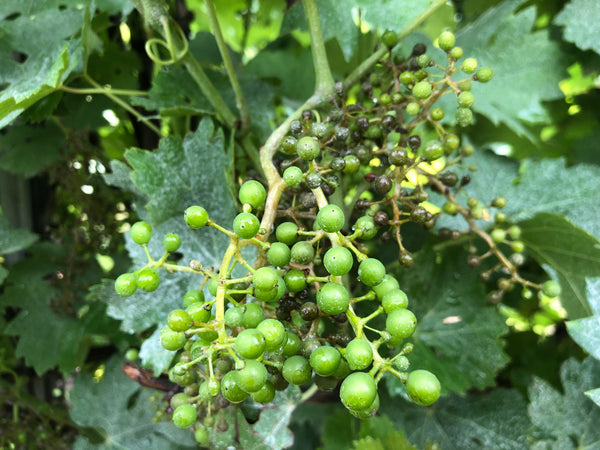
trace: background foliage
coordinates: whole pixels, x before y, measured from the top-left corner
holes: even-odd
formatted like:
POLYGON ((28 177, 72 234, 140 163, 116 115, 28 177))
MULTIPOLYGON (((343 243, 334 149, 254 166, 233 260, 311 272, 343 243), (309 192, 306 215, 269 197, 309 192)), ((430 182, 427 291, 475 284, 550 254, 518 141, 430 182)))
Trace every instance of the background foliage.
MULTIPOLYGON (((143 251, 124 233, 137 218, 151 222, 157 236, 176 231, 182 236, 181 260, 200 259, 206 265, 217 264, 227 242, 216 231, 198 240, 180 219, 186 206, 200 202, 217 222, 230 223, 237 210, 235 191, 241 179, 261 176, 253 152, 244 153, 223 110, 217 111, 198 85, 188 62, 160 68, 147 57, 143 47, 152 30, 128 0, 49 0, 33 2, 5 0, 0 3, 0 217, 0 383, 0 448, 194 448, 193 436, 166 421, 162 393, 143 388, 120 373, 126 349, 140 348, 138 364, 159 374, 169 367, 173 355, 159 346, 158 331, 190 286, 189 278, 179 273, 164 279, 152 301, 139 292, 125 300, 114 293, 113 278, 146 260, 143 251)), ((478 281, 479 270, 467 267, 463 247, 440 241, 435 232, 416 236, 414 268, 399 268, 394 255, 387 255, 388 264, 413 302, 420 325, 414 337, 413 366, 434 371, 442 382, 444 397, 428 409, 406 402, 403 384, 386 378, 380 415, 360 423, 326 395, 301 403, 299 389, 288 389, 261 411, 228 412, 229 431, 213 436, 213 448, 225 448, 235 439, 241 448, 515 448, 596 448, 600 439, 600 222, 597 210, 600 203, 600 95, 599 3, 594 0, 456 0, 442 5, 401 43, 396 51, 408 53, 415 42, 431 43, 443 28, 455 30, 459 46, 496 72, 490 85, 474 85, 476 121, 462 136, 477 147, 469 163, 477 168, 463 193, 488 203, 499 194, 507 198, 507 219, 521 227, 529 258, 524 270, 535 283, 555 278, 563 288, 559 303, 523 299, 518 289, 508 293, 498 306, 485 299, 495 283, 478 281)), ((277 1, 237 0, 214 2, 251 115, 250 148, 258 149, 276 126, 313 93, 315 78, 302 3, 277 1)), ((429 0, 353 1, 319 0, 317 4, 334 78, 342 80, 372 52, 383 29, 400 31, 436 2, 429 0)), ((169 1, 170 11, 190 39, 190 56, 202 67, 230 111, 236 111, 235 96, 229 83, 201 0, 169 1)), ((456 220, 444 218, 436 226, 465 227, 456 220)))

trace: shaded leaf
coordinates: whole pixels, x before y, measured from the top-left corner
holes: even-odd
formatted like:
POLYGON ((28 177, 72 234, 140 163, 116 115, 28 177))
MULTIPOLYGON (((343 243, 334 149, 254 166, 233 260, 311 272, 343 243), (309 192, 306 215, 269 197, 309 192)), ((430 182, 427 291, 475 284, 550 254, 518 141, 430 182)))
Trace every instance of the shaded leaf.
POLYGON ((417 316, 418 326, 413 338, 415 347, 410 356, 411 369, 427 369, 435 373, 439 378, 444 390, 462 393, 473 386, 481 389, 495 384, 495 375, 508 361, 500 337, 508 331, 504 318, 500 316, 495 308, 488 304, 483 286, 478 282, 477 273, 466 266, 464 262, 466 255, 459 251, 453 250, 439 255, 440 261, 436 262, 436 256, 432 250, 426 249, 415 258, 415 265, 419 271, 404 271, 397 276, 401 287, 407 293, 409 300, 409 307, 417 316))
POLYGON ((595 358, 600 360, 600 278, 586 279, 586 295, 594 316, 567 322, 566 324, 568 332, 575 342, 595 358))
POLYGON ((578 228, 566 219, 559 215, 544 213, 540 213, 531 219, 518 223, 522 230, 521 240, 525 243, 527 250, 538 262, 550 265, 555 272, 562 288, 561 301, 571 319, 575 319, 591 315, 592 311, 587 300, 585 290, 585 278, 589 276, 597 276, 600 272, 600 246, 597 239, 578 228))
POLYGON ((74 449, 146 449, 197 448, 190 431, 177 429, 171 422, 162 422, 154 423, 153 419, 157 408, 166 408, 166 404, 153 404, 149 398, 154 394, 150 389, 141 389, 139 385, 122 373, 121 368, 122 362, 116 356, 107 361, 102 381, 97 382, 90 376, 84 373, 78 375, 70 394, 72 406, 70 413, 72 420, 82 427, 91 427, 99 429, 105 441, 97 445, 90 442, 84 437, 79 437, 75 444, 74 449))
POLYGON ((12 253, 28 247, 35 242, 39 238, 35 234, 23 229, 16 229, 11 227, 5 215, 0 213, 0 255, 12 253))
POLYGON ((530 426, 526 411, 526 402, 516 390, 496 389, 486 393, 469 395, 465 397, 454 395, 441 399, 431 407, 423 407, 400 401, 382 400, 382 412, 388 415, 399 428, 403 429, 408 441, 423 449, 429 442, 436 442, 440 448, 481 449, 481 448, 510 449, 520 450, 528 447, 527 434, 530 426))
POLYGON ((545 439, 554 448, 594 448, 600 440, 600 430, 597 425, 600 421, 600 409, 588 398, 582 392, 600 386, 600 362, 589 357, 582 362, 571 359, 566 361, 561 367, 562 393, 541 379, 536 379, 529 389, 530 403, 528 409, 530 418, 543 435, 540 439, 545 439), (565 441, 570 446, 562 446, 565 441))
POLYGON ((583 50, 593 50, 600 55, 600 44, 595 37, 600 31, 598 24, 600 21, 600 3, 595 0, 571 0, 554 19, 554 23, 558 25, 564 26, 563 36, 566 41, 573 43, 583 50))

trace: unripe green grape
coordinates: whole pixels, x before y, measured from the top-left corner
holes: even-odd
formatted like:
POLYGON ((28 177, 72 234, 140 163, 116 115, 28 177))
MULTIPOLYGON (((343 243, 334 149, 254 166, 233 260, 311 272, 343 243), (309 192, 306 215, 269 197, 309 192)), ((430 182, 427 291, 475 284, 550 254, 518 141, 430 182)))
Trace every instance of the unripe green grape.
POLYGON ((157 289, 160 283, 160 278, 158 274, 155 270, 151 269, 144 269, 138 274, 136 283, 139 289, 145 292, 152 292, 157 289))
POLYGON ((351 370, 363 370, 369 367, 373 360, 373 352, 371 346, 366 340, 358 338, 354 338, 346 347, 345 357, 351 370))
POLYGON ((400 74, 400 80, 402 84, 408 85, 412 84, 415 80, 413 73, 408 71, 405 71, 400 74))
POLYGON ((497 228, 499 229, 494 229, 490 234, 491 239, 496 243, 500 243, 504 242, 506 238, 506 234, 505 230, 501 229, 497 228))
POLYGON ((375 237, 377 233, 377 228, 372 217, 370 216, 361 216, 355 223, 354 230, 358 231, 360 232, 357 237, 362 240, 369 240, 375 237))
POLYGON ((217 295, 218 284, 219 286, 218 280, 214 278, 210 278, 207 283, 207 287, 210 295, 214 296, 213 297, 217 295))
POLYGON ((472 74, 476 72, 478 67, 477 59, 475 58, 468 58, 463 61, 462 68, 463 71, 468 74, 472 74))
POLYGON ((456 134, 448 133, 444 138, 444 145, 447 150, 452 151, 457 149, 460 145, 460 139, 456 134))
POLYGON ((349 409, 348 411, 355 417, 361 420, 365 420, 368 419, 376 414, 378 409, 380 405, 380 398, 378 394, 376 394, 375 398, 371 405, 365 409, 357 411, 349 409))
POLYGON ((199 426, 201 427, 198 427, 194 434, 195 441, 199 444, 203 446, 204 446, 209 443, 210 439, 210 435, 207 428, 203 426, 199 426))
POLYGON ((282 267, 286 265, 290 262, 291 256, 291 251, 289 247, 285 244, 280 242, 272 243, 269 249, 266 254, 268 262, 276 267, 282 267))
POLYGON ((306 280, 304 272, 298 269, 291 269, 285 274, 284 279, 287 289, 291 292, 299 292, 303 290, 306 286, 306 280))
POLYGON ((511 239, 519 239, 521 236, 522 232, 521 228, 517 225, 513 225, 508 228, 507 232, 509 235, 511 239))
POLYGON ((270 381, 266 381, 264 385, 257 391, 251 394, 251 398, 256 402, 262 404, 266 404, 272 402, 275 396, 275 389, 274 385, 270 381))
POLYGON ((425 54, 421 55, 420 54, 417 58, 417 64, 420 66, 418 67, 424 68, 429 66, 431 61, 431 57, 429 55, 425 54))
POLYGON ((353 174, 357 172, 359 170, 360 166, 360 160, 354 155, 346 155, 344 158, 345 164, 346 162, 343 172, 347 174, 353 174))
POLYGON ((255 360, 250 359, 245 361, 245 366, 241 369, 236 371, 236 382, 239 387, 246 392, 251 393, 256 392, 262 388, 266 382, 268 377, 268 372, 263 364, 255 360))
POLYGON ((447 51, 451 50, 454 46, 456 42, 455 36, 452 32, 448 31, 443 31, 438 38, 438 44, 441 49, 447 51))
POLYGON ((311 135, 319 139, 321 139, 325 137, 327 133, 328 129, 327 124, 322 122, 314 122, 311 124, 310 131, 311 135))
POLYGON ((386 30, 383 34, 381 38, 381 42, 387 47, 390 48, 394 47, 397 43, 398 41, 398 37, 397 33, 391 30, 386 30))
POLYGON ((254 359, 259 357, 264 353, 266 345, 264 334, 254 328, 243 330, 236 338, 235 341, 235 350, 243 359, 254 359))
POLYGON ((464 107, 471 107, 473 104, 475 99, 474 95, 471 92, 467 91, 466 92, 462 92, 458 95, 457 100, 459 106, 464 107))
POLYGON ((291 222, 285 222, 276 227, 276 237, 278 241, 284 243, 289 246, 293 245, 297 241, 298 237, 297 233, 298 231, 298 227, 295 223, 291 222))
POLYGON ((343 379, 347 377, 350 372, 351 371, 348 362, 343 357, 340 363, 340 364, 334 374, 335 377, 339 379, 343 379))
POLYGON ((182 332, 173 331, 172 329, 167 326, 161 329, 160 334, 160 341, 162 346, 167 350, 171 351, 175 351, 180 349, 184 346, 187 341, 184 333, 182 332))
POLYGON ((322 285, 316 296, 319 307, 325 314, 336 315, 345 312, 348 308, 350 300, 350 297, 348 292, 344 286, 337 283, 332 282, 322 285))
POLYGON ((324 377, 316 374, 314 378, 315 384, 320 391, 326 392, 330 392, 334 391, 337 386, 338 382, 338 378, 332 375, 324 377))
POLYGON ((138 221, 132 225, 130 232, 131 237, 133 241, 137 244, 142 245, 147 244, 150 240, 152 236, 152 228, 147 222, 143 221, 138 221))
POLYGON ((282 141, 280 146, 279 149, 282 153, 289 155, 294 155, 297 153, 296 150, 297 139, 295 137, 291 136, 286 136, 282 141))
POLYGON ((382 282, 377 285, 372 287, 372 289, 376 294, 377 300, 381 301, 386 293, 394 289, 399 289, 399 285, 397 280, 390 274, 386 274, 382 282))
POLYGON ((226 326, 231 327, 236 327, 241 325, 243 317, 244 310, 240 307, 231 307, 225 312, 224 317, 225 322, 226 326))
POLYGON ((473 112, 468 108, 463 107, 459 107, 457 110, 456 115, 456 120, 459 126, 464 127, 465 127, 471 124, 473 120, 473 112))
POLYGON ((340 398, 345 407, 353 411, 361 411, 370 407, 377 395, 377 384, 371 375, 363 372, 356 372, 349 375, 342 383, 340 389, 340 398))
POLYGON ((427 81, 420 81, 414 85, 412 89, 412 93, 416 98, 420 99, 424 99, 428 98, 431 94, 432 89, 431 84, 427 81))
POLYGON ((296 145, 296 150, 299 157, 305 160, 309 161, 313 160, 319 156, 320 152, 319 141, 310 136, 305 136, 298 141, 296 145))
POLYGON ((403 372, 407 371, 410 365, 410 361, 409 360, 406 356, 402 355, 397 357, 394 361, 394 367, 400 371, 403 372))
POLYGON ((505 213, 501 211, 499 211, 494 215, 494 219, 496 223, 503 223, 506 221, 507 217, 505 213))
POLYGON ((204 294, 201 290, 195 289, 186 292, 183 297, 183 306, 187 308, 189 306, 192 304, 200 302, 204 302, 205 298, 204 294))
POLYGON ((338 350, 330 346, 320 346, 313 350, 310 356, 310 364, 315 373, 321 376, 329 376, 333 374, 339 366, 341 359, 341 355, 338 350))
POLYGON ((381 302, 385 312, 388 314, 397 309, 406 309, 408 306, 408 299, 406 295, 403 290, 397 289, 392 289, 387 292, 382 298, 381 302))
POLYGON ((232 403, 240 403, 246 399, 250 395, 248 393, 241 389, 237 382, 237 377, 235 371, 230 371, 224 375, 221 381, 221 392, 223 396, 227 400, 232 403))
POLYGON ((484 214, 484 208, 480 207, 481 206, 477 206, 472 208, 471 207, 470 213, 471 217, 477 220, 481 220, 483 218, 484 214))
POLYGON ((312 374, 311 367, 308 360, 302 356, 298 355, 295 355, 290 357, 283 363, 282 374, 284 378, 288 383, 300 386, 307 383, 310 379, 312 374))
POLYGON ((472 83, 471 80, 465 80, 458 83, 458 88, 462 91, 471 91, 472 87, 472 83))
POLYGON ((209 217, 207 211, 203 207, 199 206, 192 206, 187 208, 184 214, 184 218, 188 226, 193 229, 197 229, 203 227, 207 224, 209 217))
POLYGON ((134 294, 137 289, 137 276, 132 273, 124 273, 118 277, 115 281, 115 290, 120 296, 124 297, 128 297, 134 294))
POLYGON ((287 331, 286 334, 287 338, 282 350, 282 355, 286 357, 292 356, 297 354, 300 349, 302 343, 300 339, 297 334, 287 331))
POLYGON ((440 158, 444 155, 444 147, 442 143, 438 140, 434 140, 429 142, 423 151, 423 156, 426 161, 434 161, 440 158))
POLYGON ((283 175, 283 179, 285 183, 292 187, 297 186, 301 183, 303 176, 303 172, 299 167, 295 166, 290 166, 284 171, 283 175))
POLYGON ((170 405, 173 410, 177 409, 180 406, 188 403, 190 396, 182 392, 177 392, 179 393, 174 394, 170 401, 170 405))
POLYGON ((559 283, 553 280, 548 280, 542 284, 542 292, 547 296, 551 298, 558 297, 561 293, 561 287, 559 283))
POLYGON ((345 247, 338 246, 330 249, 324 254, 323 262, 326 269, 332 276, 342 276, 348 273, 352 267, 354 259, 350 250, 345 247))
POLYGON ((484 83, 488 82, 492 79, 494 74, 492 69, 488 67, 481 67, 477 72, 476 77, 477 81, 484 83))
POLYGON ((256 327, 264 318, 264 313, 261 307, 255 303, 246 303, 244 307, 244 314, 242 322, 242 326, 246 328, 252 329, 256 327))
POLYGON ((298 264, 304 265, 309 264, 312 260, 314 256, 314 250, 313 246, 310 242, 306 241, 301 241, 294 244, 291 249, 291 261, 298 264))
POLYGON ((278 273, 274 268, 270 267, 262 267, 255 271, 252 277, 252 281, 255 287, 262 290, 268 290, 276 287, 278 280, 278 273))
POLYGON ((279 320, 273 319, 266 319, 259 323, 256 329, 262 333, 265 339, 265 350, 268 352, 272 352, 280 348, 284 344, 287 337, 285 327, 279 320))
POLYGON ((463 55, 463 50, 461 47, 455 46, 450 51, 450 55, 453 59, 457 60, 461 58, 463 55))
POLYGON ((374 125, 370 125, 368 129, 364 132, 364 137, 368 139, 375 140, 377 140, 381 138, 382 134, 382 130, 380 126, 376 124, 372 124, 374 125))
POLYGON ((409 374, 406 384, 406 391, 409 397, 414 403, 424 406, 428 406, 434 403, 439 398, 441 391, 441 386, 436 376, 432 373, 426 370, 415 370, 409 374))
POLYGON ((253 237, 257 234, 260 227, 260 222, 254 214, 250 213, 242 212, 235 217, 233 223, 233 230, 240 238, 245 239, 249 239, 253 237))
POLYGON ((264 204, 266 197, 266 191, 264 186, 259 182, 255 180, 249 180, 242 184, 238 195, 239 199, 242 204, 250 204, 254 209, 258 209, 264 204))
POLYGON ((431 111, 430 115, 432 120, 437 121, 441 120, 444 118, 445 114, 442 108, 435 108, 431 111))
POLYGON ((163 240, 163 245, 166 251, 170 253, 172 253, 176 251, 180 248, 181 244, 181 240, 180 236, 176 233, 170 233, 166 235, 165 236, 163 240))
POLYGON ((197 418, 197 412, 196 408, 192 405, 188 404, 184 404, 177 407, 173 413, 173 423, 179 428, 187 428, 193 425, 197 418))
POLYGON ((320 228, 329 233, 335 233, 341 230, 345 221, 344 212, 339 206, 332 204, 325 206, 318 211, 317 216, 317 223, 319 224, 320 228))
POLYGON ((125 359, 129 361, 134 361, 138 358, 139 354, 139 351, 135 348, 130 348, 126 351, 125 355, 125 359))
POLYGON ((379 103, 383 106, 388 106, 392 103, 392 99, 390 95, 386 93, 383 93, 379 98, 379 103))
POLYGON ((362 261, 359 265, 358 271, 359 279, 362 283, 368 286, 374 286, 380 283, 383 279, 386 273, 385 266, 378 260, 374 258, 367 258, 362 261))
POLYGON ((414 116, 418 114, 420 110, 420 107, 418 103, 414 102, 411 102, 406 105, 406 111, 409 115, 414 116))
POLYGON ((450 215, 456 215, 458 212, 458 206, 453 202, 447 201, 449 202, 445 202, 441 209, 446 213, 450 215))
POLYGON ((412 312, 406 309, 396 309, 389 313, 386 320, 386 329, 394 338, 404 339, 410 337, 414 332, 416 328, 417 322, 416 318, 412 312))
POLYGON ((167 319, 167 324, 173 331, 180 332, 188 330, 192 325, 192 319, 186 311, 179 309, 170 312, 167 319))

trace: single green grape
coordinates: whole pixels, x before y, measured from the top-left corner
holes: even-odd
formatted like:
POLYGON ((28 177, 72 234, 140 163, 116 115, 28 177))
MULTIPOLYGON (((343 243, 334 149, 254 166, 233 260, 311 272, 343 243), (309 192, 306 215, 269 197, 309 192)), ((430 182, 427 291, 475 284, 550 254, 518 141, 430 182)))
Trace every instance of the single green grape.
POLYGON ((374 258, 367 258, 362 261, 359 265, 358 271, 359 279, 362 283, 368 286, 374 286, 380 283, 383 279, 386 274, 386 270, 384 265, 378 259, 374 258))
POLYGON ((246 399, 250 395, 248 393, 241 389, 237 382, 236 371, 230 371, 224 375, 221 381, 221 392, 223 396, 227 400, 232 403, 240 403, 246 399))
POLYGON ((358 235, 357 237, 362 240, 369 240, 375 237, 377 233, 377 228, 374 222, 373 217, 367 215, 359 218, 355 223, 354 229, 358 235))
POLYGON ((298 238, 298 227, 295 223, 291 222, 285 222, 276 227, 276 237, 278 241, 283 243, 289 246, 295 244, 298 238))
POLYGON ((137 275, 137 287, 141 290, 145 292, 152 292, 156 290, 159 286, 160 282, 160 278, 158 274, 155 270, 151 269, 144 269, 137 275))
POLYGON ((321 346, 313 350, 310 356, 310 364, 315 373, 321 376, 328 376, 333 375, 339 366, 341 359, 341 354, 336 348, 329 346, 321 346))
POLYGON ((476 72, 478 67, 477 59, 475 58, 468 58, 463 61, 462 68, 463 71, 468 74, 472 74, 476 72))
POLYGON ((317 303, 320 309, 326 314, 335 315, 343 313, 347 311, 350 301, 350 297, 348 292, 344 286, 337 283, 332 282, 322 285, 320 290, 317 293, 317 303))
POLYGON ((319 156, 320 152, 320 148, 318 140, 310 136, 305 136, 298 140, 296 146, 296 150, 299 157, 305 160, 311 161, 315 159, 319 156))
POLYGON ((162 328, 160 332, 160 341, 162 346, 167 350, 171 351, 175 351, 181 349, 186 344, 187 340, 184 332, 180 332, 174 331, 167 326, 162 328))
POLYGON ((323 263, 327 271, 334 276, 342 276, 348 273, 352 268, 354 260, 353 256, 350 250, 345 247, 337 246, 338 247, 333 247, 326 252, 323 259, 323 263))
POLYGON ((439 381, 434 374, 426 370, 415 370, 409 374, 406 384, 406 391, 410 399, 416 404, 424 406, 428 406, 434 403, 439 398, 441 391, 441 386, 439 381))
POLYGON ((377 384, 371 375, 363 372, 354 372, 346 377, 342 383, 340 389, 340 398, 345 407, 353 411, 360 411, 365 410, 371 406, 377 395, 377 384))
POLYGON ((294 355, 286 359, 283 365, 282 372, 283 377, 289 384, 300 385, 306 384, 310 380, 312 373, 310 364, 308 360, 302 356, 298 355, 294 355))
POLYGON ((432 90, 431 84, 427 81, 420 81, 413 86, 412 93, 416 98, 420 99, 424 99, 428 98, 431 94, 432 90))
POLYGON ((261 404, 265 404, 269 403, 273 401, 275 396, 275 389, 274 384, 267 380, 263 386, 257 391, 252 393, 251 396, 254 401, 261 404))
POLYGON ((455 36, 452 32, 448 31, 443 31, 438 38, 438 44, 441 49, 446 51, 450 51, 454 46, 456 42, 456 40, 455 36))
POLYGON ((256 328, 261 321, 264 320, 264 313, 262 309, 258 304, 254 303, 246 303, 244 307, 244 314, 242 320, 242 326, 246 328, 256 328))
POLYGON ((137 276, 132 273, 124 273, 118 277, 115 281, 115 290, 120 296, 124 297, 128 297, 132 295, 136 292, 138 286, 137 283, 137 276))
POLYGON ((152 228, 147 222, 143 221, 138 221, 132 225, 130 232, 131 237, 133 241, 137 244, 142 245, 147 244, 150 240, 152 236, 152 228))
POLYGON ((256 392, 264 386, 268 377, 268 372, 263 364, 253 359, 249 359, 244 362, 245 364, 243 368, 236 371, 236 381, 238 386, 244 391, 248 393, 256 392))
POLYGON ((182 332, 187 330, 191 327, 193 322, 191 317, 186 311, 179 309, 170 312, 167 319, 167 323, 169 327, 174 331, 178 332, 182 332))
POLYGON ((481 67, 477 72, 476 77, 477 81, 484 83, 486 83, 490 81, 493 77, 494 73, 492 69, 488 67, 481 67))
POLYGON ((239 333, 235 340, 235 349, 238 354, 245 359, 255 359, 261 356, 264 352, 266 347, 266 343, 264 335, 258 330, 254 328, 247 329, 239 333))
POLYGON ((351 370, 363 370, 368 368, 371 364, 373 360, 373 352, 369 342, 363 339, 355 338, 346 346, 345 357, 351 370))
POLYGON ((551 298, 558 297, 561 293, 562 289, 559 283, 553 280, 548 280, 542 284, 542 292, 547 296, 551 298))
POLYGON ((187 308, 189 306, 194 303, 203 302, 204 302, 205 298, 204 294, 201 290, 197 289, 193 289, 186 292, 183 297, 183 306, 187 308))
POLYGON ((408 300, 407 296, 403 290, 397 289, 391 289, 383 296, 381 301, 385 312, 388 314, 394 310, 399 309, 406 309, 408 306, 408 300))
POLYGON ((314 256, 314 250, 313 246, 310 242, 306 241, 301 241, 294 244, 291 249, 291 261, 298 264, 304 265, 309 264, 313 260, 314 256))
POLYGON ((190 206, 185 210, 184 217, 186 223, 190 228, 195 229, 202 228, 207 224, 209 217, 207 211, 203 207, 199 206, 190 206))
POLYGON ((386 319, 386 329, 394 338, 403 339, 410 337, 415 331, 417 324, 417 320, 414 314, 410 310, 404 309, 395 309, 389 313, 386 319))
POLYGON ((382 301, 384 295, 391 290, 395 289, 399 289, 399 285, 397 280, 390 274, 386 274, 381 282, 377 285, 372 287, 373 290, 376 294, 377 300, 382 301))
POLYGON ((338 205, 330 204, 320 209, 317 215, 317 223, 319 224, 320 228, 329 233, 335 233, 341 230, 345 221, 344 212, 338 205))
POLYGON ((258 233, 260 226, 260 222, 256 216, 252 213, 242 212, 235 217, 233 223, 233 229, 236 235, 243 239, 249 239, 254 237, 258 233))
POLYGON ((173 414, 173 423, 179 428, 187 428, 193 425, 197 418, 197 410, 193 405, 189 404, 183 404, 176 408, 173 414))
POLYGON ((265 319, 255 328, 262 333, 265 339, 265 350, 269 352, 277 351, 285 342, 287 335, 285 327, 279 320, 273 319, 265 319))
POLYGON ((261 207, 265 202, 266 196, 266 191, 264 186, 259 182, 255 180, 249 180, 242 184, 240 188, 239 195, 239 199, 242 204, 250 204, 253 209, 257 209, 261 207))
POLYGON ((166 235, 165 236, 163 240, 163 245, 166 251, 170 253, 176 252, 180 247, 181 245, 181 237, 176 233, 170 233, 166 235))
POLYGON ((285 244, 281 242, 275 242, 271 244, 269 249, 266 254, 268 262, 276 267, 281 267, 286 266, 290 262, 291 256, 291 251, 289 247, 285 244))
POLYGON ((295 166, 290 166, 284 171, 283 175, 283 179, 285 183, 292 187, 297 186, 301 183, 303 176, 303 172, 299 167, 295 166))

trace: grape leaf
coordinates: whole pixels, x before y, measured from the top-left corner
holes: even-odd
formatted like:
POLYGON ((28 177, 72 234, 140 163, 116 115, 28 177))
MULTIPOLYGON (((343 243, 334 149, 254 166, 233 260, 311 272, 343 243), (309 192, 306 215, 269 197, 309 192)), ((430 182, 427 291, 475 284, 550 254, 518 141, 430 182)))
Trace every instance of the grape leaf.
POLYGON ((454 395, 441 399, 433 405, 426 408, 405 402, 382 399, 381 413, 389 415, 399 429, 403 429, 408 441, 423 449, 429 442, 437 442, 439 448, 455 448, 466 449, 499 448, 506 450, 512 449, 519 450, 528 447, 527 433, 530 426, 526 411, 526 402, 517 391, 497 388, 489 392, 469 395, 465 397, 454 395))
POLYGON ((38 100, 55 91, 70 72, 76 68, 81 48, 80 40, 74 37, 80 30, 83 24, 84 9, 79 1, 51 0, 40 2, 25 2, 18 0, 4 0, 0 6, 0 17, 3 21, 2 34, 0 38, 0 60, 4 61, 0 68, 0 84, 3 88, 0 92, 0 128, 4 127, 17 117, 22 111, 38 100))
POLYGON ((150 398, 154 393, 148 389, 141 389, 138 384, 121 373, 121 362, 117 356, 107 361, 102 381, 97 382, 90 376, 84 373, 77 375, 70 396, 72 407, 70 414, 73 421, 83 427, 93 427, 99 429, 105 441, 97 445, 90 442, 84 437, 79 437, 75 444, 74 449, 128 449, 171 448, 186 449, 197 448, 190 431, 178 429, 171 423, 165 421, 154 424, 155 408, 166 408, 166 404, 153 405, 150 398))
MULTIPOLYGON (((498 156, 488 151, 478 151, 466 160, 468 164, 476 167, 477 171, 473 173, 465 170, 456 170, 459 175, 470 174, 471 182, 463 188, 465 197, 475 197, 483 204, 489 204, 496 196, 504 196, 507 200, 507 205, 503 210, 511 221, 516 222, 530 218, 540 211, 563 215, 577 226, 600 239, 600 223, 597 219, 596 207, 600 202, 600 191, 597 187, 597 181, 600 177, 600 167, 589 164, 580 164, 567 168, 564 158, 523 161, 520 169, 518 163, 505 157, 498 156)), ((439 226, 447 226, 465 229, 465 223, 461 218, 441 217, 439 226)), ((435 194, 432 198, 440 205, 441 198, 435 194)))
POLYGON ((529 388, 530 403, 528 409, 529 415, 533 423, 543 433, 545 440, 551 444, 542 448, 595 448, 600 440, 600 430, 597 425, 600 421, 600 409, 582 392, 600 386, 600 362, 590 357, 581 362, 571 359, 564 362, 561 368, 562 393, 542 379, 536 379, 529 388), (568 442, 570 446, 562 446, 561 442, 568 442))
POLYGON ((457 43, 463 47, 465 55, 477 57, 480 65, 491 66, 494 71, 494 78, 489 84, 481 85, 474 83, 472 91, 476 99, 472 109, 484 115, 495 124, 504 123, 516 133, 527 137, 532 140, 536 139, 533 133, 527 129, 526 124, 536 124, 550 122, 550 117, 541 102, 564 97, 558 86, 568 65, 568 58, 561 48, 560 43, 550 39, 549 29, 544 29, 532 32, 536 18, 536 7, 529 7, 515 14, 511 12, 524 1, 522 0, 505 1, 496 7, 490 8, 474 22, 457 33, 457 43))
POLYGON ((416 314, 418 321, 417 330, 413 336, 415 347, 410 356, 411 369, 427 369, 435 373, 439 378, 444 390, 463 393, 472 386, 481 389, 494 385, 496 372, 508 362, 500 337, 508 331, 505 321, 487 301, 483 286, 478 281, 476 271, 471 270, 465 263, 466 254, 453 250, 439 255, 441 262, 436 262, 436 254, 428 247, 416 256, 415 266, 419 271, 404 271, 396 276, 401 286, 408 296, 410 309, 416 314))
POLYGON ((15 353, 17 357, 24 357, 27 365, 33 367, 37 374, 41 374, 57 366, 64 373, 71 373, 85 358, 83 337, 87 323, 68 316, 60 316, 49 304, 60 296, 60 290, 43 279, 56 271, 58 258, 64 250, 60 246, 48 243, 42 243, 31 247, 32 256, 13 265, 6 281, 4 291, 0 297, 0 305, 20 308, 20 311, 13 320, 9 322, 4 332, 19 337, 15 353))
POLYGON ((525 243, 527 250, 538 262, 549 265, 556 271, 558 280, 562 287, 561 302, 567 311, 570 318, 575 319, 591 315, 592 311, 586 298, 585 287, 585 276, 597 276, 600 272, 600 246, 597 239, 578 228, 566 219, 559 215, 544 213, 540 213, 531 219, 518 223, 522 230, 521 240, 525 243))
MULTIPOLYGON (((317 6, 324 40, 337 39, 346 59, 349 60, 357 49, 358 44, 359 30, 354 21, 353 15, 355 11, 359 11, 361 20, 383 29, 387 28, 399 32, 433 4, 434 0, 392 0, 384 2, 377 0, 356 0, 346 1, 343 8, 339 8, 339 2, 335 0, 317 0, 317 6)), ((289 32, 297 28, 307 29, 306 21, 302 4, 298 2, 287 12, 282 25, 282 33, 289 32)))
POLYGON ((35 234, 23 229, 16 229, 11 227, 5 215, 0 213, 0 256, 18 251, 28 247, 35 242, 39 238, 35 234))
POLYGON ((586 395, 599 406, 600 406, 600 387, 596 389, 590 390, 583 393, 586 395))
POLYGON ((22 125, 13 126, 0 136, 0 168, 15 174, 21 174, 27 177, 33 176, 53 163, 66 157, 70 149, 63 133, 56 124, 49 122, 34 127, 22 125))
POLYGON ((160 331, 166 324, 164 324, 160 324, 151 336, 144 340, 139 351, 139 358, 141 359, 143 366, 153 371, 154 376, 158 376, 169 368, 177 352, 166 350, 162 345, 160 341, 160 331))
POLYGON ((595 0, 571 0, 553 20, 556 25, 564 26, 563 36, 566 41, 573 43, 582 50, 593 50, 600 55, 600 43, 594 37, 599 32, 598 25, 600 21, 600 3, 595 0))
POLYGON ((586 281, 586 296, 589 302, 593 316, 572 321, 566 323, 568 333, 577 343, 580 346, 595 358, 600 360, 600 278, 588 278, 586 281))
POLYGON ((290 386, 284 391, 278 391, 273 402, 264 406, 260 414, 258 421, 252 425, 252 431, 256 436, 267 448, 272 449, 288 448, 293 444, 294 438, 288 427, 292 414, 300 402, 301 393, 299 388, 295 386, 290 386))

